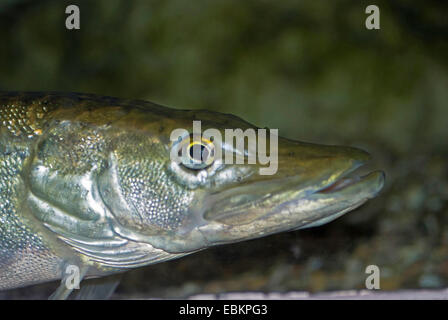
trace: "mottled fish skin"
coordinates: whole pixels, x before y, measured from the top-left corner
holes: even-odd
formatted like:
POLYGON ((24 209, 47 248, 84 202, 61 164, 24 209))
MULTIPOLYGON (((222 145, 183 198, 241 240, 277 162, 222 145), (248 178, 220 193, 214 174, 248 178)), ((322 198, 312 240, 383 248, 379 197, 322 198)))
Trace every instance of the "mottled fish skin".
POLYGON ((202 128, 240 128, 244 130, 255 127, 237 117, 209 111, 174 110, 148 102, 74 93, 0 93, 0 290, 60 279, 67 265, 72 264, 88 268, 87 276, 102 276, 183 256, 214 245, 245 240, 283 231, 288 231, 323 224, 355 208, 376 195, 383 186, 384 174, 375 172, 358 182, 332 192, 321 192, 369 159, 367 152, 352 148, 309 144, 279 138, 279 172, 273 176, 261 176, 257 173, 260 165, 226 165, 217 162, 199 172, 172 164, 169 154, 172 146, 170 135, 175 128, 185 128, 191 132, 193 120, 202 120, 202 128))

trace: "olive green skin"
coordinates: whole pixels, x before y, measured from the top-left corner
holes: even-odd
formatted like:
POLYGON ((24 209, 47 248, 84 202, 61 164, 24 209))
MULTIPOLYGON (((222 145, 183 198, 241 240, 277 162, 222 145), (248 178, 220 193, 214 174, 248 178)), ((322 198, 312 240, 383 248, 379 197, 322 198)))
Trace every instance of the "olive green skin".
POLYGON ((238 164, 212 166, 196 172, 181 166, 174 166, 170 158, 172 143, 170 136, 174 129, 185 128, 191 132, 193 120, 201 120, 203 129, 216 128, 223 132, 225 128, 256 128, 250 124, 232 115, 206 111, 175 110, 144 101, 126 100, 87 94, 63 93, 0 93, 0 290, 60 279, 67 265, 76 265, 87 269, 87 276, 100 276, 184 256, 213 245, 235 242, 275 233, 323 224, 355 208, 376 195, 383 186, 384 174, 376 172, 346 188, 330 193, 319 193, 370 158, 366 152, 353 148, 308 144, 280 138, 278 150, 278 172, 271 177, 258 174, 260 165, 238 164))

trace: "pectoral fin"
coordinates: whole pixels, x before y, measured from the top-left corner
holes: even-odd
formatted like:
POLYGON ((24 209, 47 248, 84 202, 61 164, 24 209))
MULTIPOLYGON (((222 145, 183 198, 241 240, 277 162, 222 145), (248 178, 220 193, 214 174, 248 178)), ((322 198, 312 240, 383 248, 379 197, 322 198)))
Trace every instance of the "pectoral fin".
POLYGON ((118 275, 108 276, 108 277, 92 279, 84 281, 83 285, 82 285, 80 290, 73 299, 78 300, 105 300, 110 298, 119 284, 122 278, 122 274, 116 274, 118 275))

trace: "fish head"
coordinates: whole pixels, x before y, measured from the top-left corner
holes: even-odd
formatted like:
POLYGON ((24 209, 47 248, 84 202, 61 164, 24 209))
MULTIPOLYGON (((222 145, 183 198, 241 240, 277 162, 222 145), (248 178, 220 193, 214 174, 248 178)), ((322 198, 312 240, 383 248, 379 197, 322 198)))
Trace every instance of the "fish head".
POLYGON ((150 244, 155 247, 171 253, 193 252, 215 245, 242 241, 281 232, 316 226, 326 223, 361 205, 378 194, 384 183, 384 174, 379 170, 362 177, 351 174, 371 158, 367 152, 353 147, 319 145, 300 142, 279 137, 276 131, 257 128, 235 116, 207 111, 177 111, 156 121, 148 120, 143 114, 114 123, 114 130, 119 129, 112 139, 108 170, 100 177, 99 187, 103 200, 121 226, 117 230, 125 237, 150 244))

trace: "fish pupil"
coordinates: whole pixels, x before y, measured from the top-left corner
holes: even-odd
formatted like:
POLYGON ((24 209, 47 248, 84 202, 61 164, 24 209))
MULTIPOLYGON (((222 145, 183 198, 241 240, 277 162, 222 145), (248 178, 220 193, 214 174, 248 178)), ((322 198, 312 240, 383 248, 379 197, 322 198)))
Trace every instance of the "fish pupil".
POLYGON ((203 162, 207 160, 209 156, 209 153, 208 148, 201 144, 196 144, 192 146, 189 151, 190 158, 196 161, 203 162))

